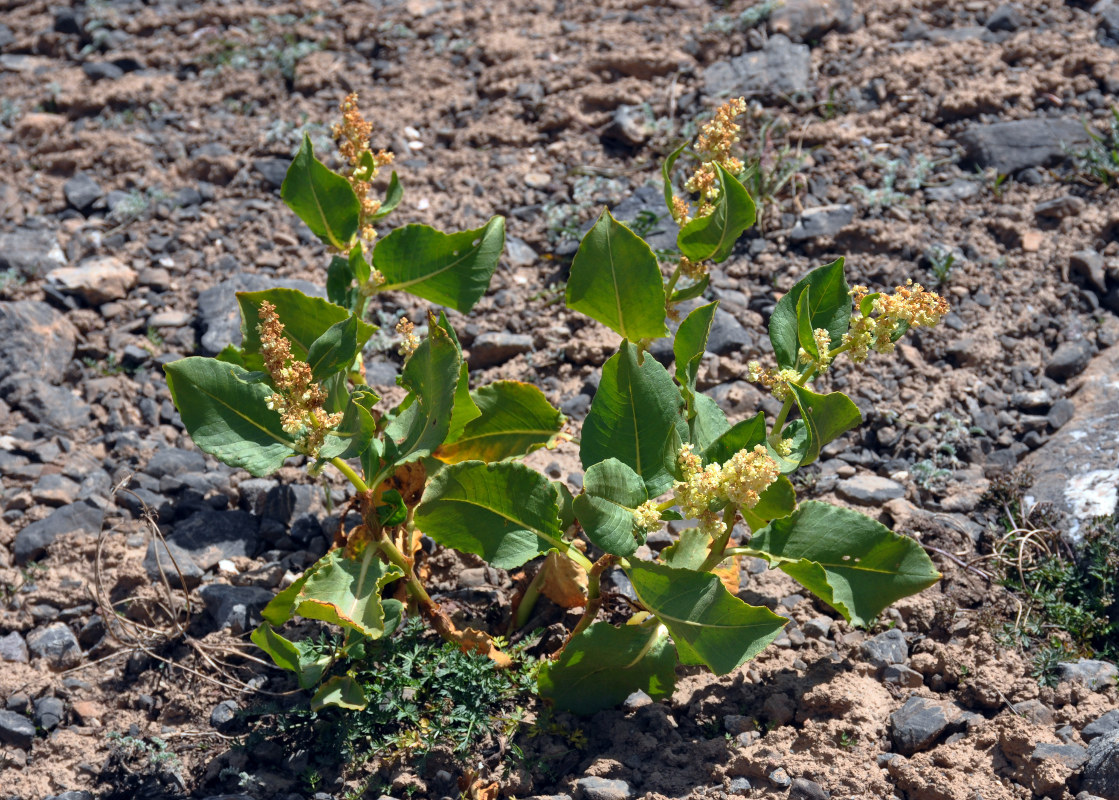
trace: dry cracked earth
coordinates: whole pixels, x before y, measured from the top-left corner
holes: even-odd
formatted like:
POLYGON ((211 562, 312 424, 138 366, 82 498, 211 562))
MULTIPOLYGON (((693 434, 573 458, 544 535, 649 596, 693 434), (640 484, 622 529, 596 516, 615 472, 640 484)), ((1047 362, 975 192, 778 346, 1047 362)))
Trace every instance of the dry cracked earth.
MULTIPOLYGON (((1115 666, 1072 652, 1039 683, 1034 652, 1004 636, 1032 612, 1002 586, 995 551, 1004 528, 983 495, 1008 471, 1027 469, 1034 478, 1021 503, 1051 503, 1071 541, 1093 517, 1115 513, 1119 472, 1119 194, 1083 168, 1088 129, 1104 130, 1119 99, 1119 2, 858 0, 756 4, 705 0, 386 0, 267 3, 185 0, 96 0, 72 4, 0 0, 0 783, 0 798, 337 798, 352 796, 457 797, 465 774, 496 796, 620 800, 631 798, 890 798, 898 800, 1119 799, 1119 716, 1115 666), (852 281, 883 289, 912 278, 943 291, 954 307, 944 322, 856 371, 837 365, 826 385, 852 395, 866 423, 829 447, 801 483, 802 494, 857 507, 921 541, 945 576, 939 585, 890 609, 872 631, 854 630, 780 574, 743 563, 742 596, 789 616, 787 632, 759 659, 722 679, 683 668, 670 701, 637 696, 586 721, 561 715, 510 742, 485 740, 471 757, 382 760, 308 784, 305 752, 242 742, 243 710, 290 686, 275 670, 252 660, 246 637, 266 601, 327 549, 338 524, 322 489, 298 465, 258 480, 199 454, 184 432, 159 367, 184 355, 213 353, 238 336, 234 289, 322 284, 326 253, 278 198, 285 167, 306 132, 324 153, 340 99, 353 90, 375 126, 373 146, 392 149, 407 195, 394 220, 463 229, 505 214, 510 238, 490 291, 471 315, 453 317, 476 381, 510 378, 534 382, 579 427, 615 338, 562 305, 562 285, 580 233, 604 205, 645 228, 654 247, 675 237, 658 199, 659 161, 726 97, 746 96, 752 106, 743 144, 770 177, 793 176, 763 202, 763 222, 712 275, 708 297, 721 303, 699 384, 736 419, 774 405, 744 378, 747 360, 769 357, 764 325, 779 296, 810 268, 844 255, 852 281), (142 505, 153 508, 192 601, 190 625, 171 630, 154 609, 184 596, 165 597, 142 505)), ((517 578, 445 552, 434 557, 437 597, 463 619, 501 625, 517 578)), ((370 383, 391 387, 400 363, 387 336, 368 356, 370 383)), ((581 485, 574 446, 532 457, 552 477, 581 485)), ((390 296, 373 311, 382 327, 425 310, 408 296, 390 296)), ((672 542, 672 531, 650 539, 647 557, 672 542)))

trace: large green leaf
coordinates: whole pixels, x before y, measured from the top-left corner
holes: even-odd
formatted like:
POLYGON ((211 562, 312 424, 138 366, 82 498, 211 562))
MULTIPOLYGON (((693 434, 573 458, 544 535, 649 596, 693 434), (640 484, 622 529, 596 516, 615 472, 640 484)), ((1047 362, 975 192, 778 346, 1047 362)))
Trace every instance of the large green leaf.
POLYGON ((692 261, 712 260, 720 263, 730 256, 736 242, 743 232, 755 223, 756 215, 755 205, 748 192, 736 178, 717 163, 715 165, 722 191, 710 215, 695 218, 682 227, 678 235, 677 242, 680 251, 692 261))
POLYGON ((505 235, 504 218, 496 215, 482 228, 447 234, 425 225, 414 224, 395 229, 377 242, 373 252, 373 264, 385 277, 386 283, 380 287, 380 291, 401 290, 467 314, 486 290, 503 250, 505 235))
POLYGON ((582 429, 580 456, 584 469, 613 456, 629 466, 643 478, 650 496, 657 497, 672 485, 676 454, 673 446, 683 401, 668 371, 650 355, 638 364, 638 348, 624 340, 619 351, 607 361, 602 370, 601 381, 582 429))
POLYGON ((266 406, 273 389, 265 384, 247 382, 250 374, 241 367, 211 358, 189 357, 164 366, 170 393, 188 432, 197 446, 230 466, 243 468, 256 477, 262 477, 276 471, 287 458, 297 454, 293 437, 282 429, 280 415, 266 406))
POLYGON ((368 638, 378 638, 383 634, 385 618, 379 591, 391 581, 404 575, 400 568, 379 560, 370 545, 361 561, 347 558, 342 549, 334 550, 321 560, 294 598, 294 610, 296 614, 311 619, 317 619, 354 630, 368 638))
POLYGON ((917 541, 894 533, 876 521, 858 512, 816 501, 809 501, 799 505, 792 515, 774 520, 751 538, 750 547, 791 576, 838 611, 849 621, 862 626, 869 625, 883 609, 899 599, 916 593, 934 584, 941 577, 917 541))
POLYGON ((386 190, 385 198, 382 202, 377 212, 370 217, 370 221, 378 221, 388 216, 399 204, 403 198, 403 190, 398 178, 397 174, 394 170, 391 174, 389 185, 386 190))
POLYGON ((690 439, 696 451, 701 453, 711 446, 731 429, 725 414, 716 402, 710 397, 704 394, 696 394, 693 400, 695 414, 689 422, 690 439))
POLYGON ((680 325, 674 339, 673 348, 675 359, 675 376, 677 381, 684 390, 686 399, 695 393, 698 371, 705 352, 713 321, 718 305, 718 300, 697 308, 690 313, 680 325))
POLYGON ((330 327, 309 346, 307 361, 312 371, 312 378, 316 381, 321 381, 335 373, 348 371, 355 358, 361 351, 374 329, 370 326, 364 325, 354 314, 330 327))
MULTIPOLYGON (((242 317, 241 330, 243 339, 242 349, 245 354, 260 354, 261 340, 257 327, 260 323, 259 310, 262 302, 267 301, 275 307, 277 315, 284 326, 284 336, 290 341, 292 358, 306 362, 312 345, 333 326, 350 318, 352 312, 323 298, 308 296, 297 290, 285 288, 276 288, 255 292, 240 292, 236 294, 242 317)), ((358 319, 355 338, 363 344, 378 328, 358 319)))
POLYGON ((451 548, 478 555, 496 567, 506 569, 517 567, 555 547, 562 547, 557 495, 547 478, 522 464, 511 462, 486 463, 474 461, 451 465, 443 469, 430 481, 415 515, 416 526, 437 542, 451 548))
POLYGON ((346 249, 358 232, 360 213, 360 202, 347 180, 333 172, 315 158, 310 137, 305 135, 302 146, 289 168, 281 187, 281 198, 323 242, 338 249, 346 249))
POLYGON ((301 688, 307 689, 318 683, 331 660, 331 654, 321 648, 313 647, 315 641, 308 639, 292 642, 276 632, 270 623, 265 621, 250 636, 251 641, 267 653, 277 666, 294 672, 301 688))
POLYGON ((712 541, 712 536, 700 527, 689 527, 680 531, 678 540, 661 551, 661 559, 667 566, 684 570, 698 570, 710 554, 710 548, 712 541))
POLYGON ((647 243, 604 209, 596 223, 584 237, 573 260, 566 288, 566 303, 568 307, 586 314, 632 342, 665 336, 665 298, 663 281, 657 259, 647 243))
POLYGON ((769 335, 780 368, 796 368, 800 342, 800 325, 798 321, 797 306, 805 289, 810 289, 810 298, 806 308, 808 325, 813 329, 822 328, 829 332, 833 349, 840 344, 849 327, 852 305, 849 288, 844 276, 844 259, 840 258, 835 261, 812 271, 778 301, 769 322, 769 335))
POLYGON ((386 433, 393 447, 386 454, 392 465, 398 465, 430 455, 445 439, 450 426, 461 365, 461 352, 451 334, 440 325, 432 323, 429 327, 429 334, 405 364, 400 382, 413 396, 412 403, 386 427, 386 433))
POLYGON ((801 458, 800 465, 811 464, 816 460, 822 447, 847 431, 855 427, 862 422, 861 414, 853 402, 843 393, 835 392, 824 395, 817 394, 806 388, 790 384, 798 407, 807 426, 809 435, 809 442, 807 450, 801 458))
POLYGON ((588 538, 605 552, 624 557, 631 555, 644 540, 644 535, 635 530, 634 510, 649 499, 646 488, 640 476, 624 463, 615 458, 610 458, 591 466, 585 473, 583 492, 574 499, 574 511, 588 538))
POLYGON ((763 412, 759 412, 756 416, 740 421, 728 430, 719 435, 717 439, 702 450, 703 458, 706 463, 724 463, 736 453, 744 449, 751 449, 755 446, 764 442, 766 438, 766 425, 763 412))
POLYGON ((480 388, 471 396, 479 415, 465 425, 458 438, 439 448, 434 455, 447 464, 469 460, 497 461, 516 456, 522 456, 541 446, 551 446, 562 427, 565 417, 550 404, 538 388, 527 383, 503 380, 480 388))
POLYGON ((460 437, 467 424, 481 416, 481 411, 475 402, 469 387, 469 366, 464 362, 461 366, 454 397, 454 403, 446 441, 453 442, 460 437))
POLYGON ((321 685, 310 701, 310 707, 312 711, 319 711, 328 706, 338 707, 350 710, 360 711, 366 707, 368 700, 360 683, 352 675, 338 675, 330 678, 321 685))
POLYGON ((344 411, 343 419, 335 429, 325 437, 324 442, 319 452, 319 459, 331 459, 337 457, 345 459, 356 458, 362 454, 371 442, 376 432, 376 425, 370 410, 379 398, 374 393, 362 390, 356 390, 351 397, 344 411))
POLYGON ((705 665, 717 675, 728 673, 753 657, 778 636, 788 620, 763 607, 750 606, 729 593, 715 574, 670 567, 649 562, 633 561, 626 570, 639 600, 669 629, 683 663, 705 665))
POLYGON ((596 622, 571 640, 556 661, 544 663, 538 675, 538 688, 541 696, 553 701, 558 708, 582 715, 587 715, 619 704, 635 691, 642 690, 655 700, 671 696, 675 683, 676 651, 662 625, 628 625, 616 628, 605 622, 596 622))

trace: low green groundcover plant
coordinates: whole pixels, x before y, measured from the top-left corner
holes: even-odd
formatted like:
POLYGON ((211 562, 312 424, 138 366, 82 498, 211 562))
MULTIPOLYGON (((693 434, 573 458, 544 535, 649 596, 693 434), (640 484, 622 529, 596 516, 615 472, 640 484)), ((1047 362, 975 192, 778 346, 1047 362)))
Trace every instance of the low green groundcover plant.
POLYGON ((575 254, 566 288, 566 304, 610 328, 624 339, 606 363, 578 442, 585 480, 578 496, 517 460, 561 440, 566 418, 531 384, 503 380, 472 389, 458 338, 445 312, 429 313, 422 339, 408 320, 400 320, 403 401, 393 408, 378 408, 379 394, 364 379, 362 353, 376 328, 364 320, 371 298, 400 290, 465 314, 486 291, 504 244, 504 219, 497 215, 479 229, 448 233, 420 224, 405 225, 378 238, 374 227, 400 202, 402 190, 394 172, 382 202, 370 197, 372 182, 392 156, 369 150, 369 129, 351 95, 335 132, 346 167, 337 173, 320 162, 306 138, 280 189, 283 200, 334 253, 326 274, 326 300, 284 288, 238 293, 243 341, 212 358, 190 357, 165 366, 169 387, 187 430, 199 448, 258 477, 274 473, 288 458, 304 456, 314 474, 331 466, 352 483, 361 523, 267 606, 252 640, 314 693, 312 707, 365 708, 371 699, 352 658, 407 619, 420 617, 449 642, 507 665, 510 659, 486 632, 459 628, 428 594, 415 567, 422 535, 506 570, 539 564, 511 618, 523 625, 540 593, 584 613, 562 648, 538 669, 537 690, 558 707, 583 714, 616 704, 638 688, 659 699, 672 693, 677 663, 705 666, 720 676, 736 669, 778 637, 787 619, 736 597, 739 556, 756 556, 793 577, 854 625, 869 625, 888 604, 931 585, 940 577, 920 545, 858 512, 815 501, 798 503, 789 474, 817 459, 823 446, 861 422, 860 412, 845 394, 814 392, 812 382, 843 354, 861 363, 872 349, 887 353, 910 327, 935 325, 948 309, 943 299, 912 284, 887 294, 847 285, 842 258, 812 271, 779 300, 768 324, 776 367, 749 364, 749 374, 783 402, 775 420, 759 414, 732 425, 696 382, 718 303, 696 304, 708 285, 708 265, 725 261, 757 212, 740 179, 745 165, 733 155, 743 101, 726 103, 695 140, 670 154, 663 167, 664 201, 679 227, 678 250, 666 265, 638 235, 604 209, 575 254), (620 627, 599 619, 602 573, 622 568, 636 594, 632 616, 620 627), (332 623, 345 633, 332 648, 286 638, 280 629, 295 616, 332 623), (695 520, 655 561, 637 556, 648 534, 669 520, 695 520), (670 371, 646 352, 681 317, 673 339, 675 367, 670 371), (676 168, 682 158, 694 165, 680 187, 676 168), (739 522, 751 532, 741 545, 730 537, 739 522))

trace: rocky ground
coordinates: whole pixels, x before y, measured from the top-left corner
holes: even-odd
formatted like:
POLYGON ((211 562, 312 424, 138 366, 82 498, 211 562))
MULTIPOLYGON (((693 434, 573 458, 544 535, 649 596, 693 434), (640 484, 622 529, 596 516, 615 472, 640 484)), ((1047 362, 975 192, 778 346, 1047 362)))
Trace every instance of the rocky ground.
MULTIPOLYGON (((186 354, 215 352, 237 335, 234 289, 323 284, 324 250, 279 200, 278 185, 304 132, 325 152, 339 99, 354 90, 376 127, 373 145, 393 149, 407 196, 394 221, 476 228, 495 212, 508 216, 509 245, 488 297, 456 325, 478 379, 509 377, 536 382, 577 426, 588 409, 598 368, 617 343, 606 330, 561 307, 562 282, 580 231, 606 203, 623 219, 652 222, 652 241, 675 238, 655 189, 661 158, 727 95, 751 98, 748 149, 774 177, 792 163, 796 176, 764 204, 763 223, 713 275, 709 298, 722 301, 700 383, 735 418, 772 404, 743 379, 746 361, 768 354, 764 324, 778 297, 809 269, 844 254, 852 281, 885 288, 910 278, 938 287, 955 307, 943 325, 856 372, 837 366, 828 383, 857 401, 867 423, 827 449, 803 482, 803 493, 859 507, 925 543, 945 577, 940 585, 891 609, 875 631, 853 631, 783 577, 743 564, 743 596, 786 613, 791 624, 772 650, 724 679, 685 670, 669 703, 633 696, 624 707, 520 740, 521 757, 482 762, 480 776, 506 796, 556 795, 589 800, 641 797, 882 798, 917 800, 1119 797, 1119 716, 1115 666, 1071 656, 1040 686, 1032 654, 1004 637, 1024 624, 1022 604, 992 580, 996 512, 979 503, 994 477, 1022 465, 1035 475, 1023 503, 1053 502, 1074 539, 1090 517, 1115 513, 1119 458, 1115 379, 1119 353, 1119 195, 1092 177, 1074 156, 1119 101, 1119 2, 788 0, 767 18, 740 0, 607 0, 598 3, 447 0, 276 3, 110 0, 65 5, 0 0, 0 661, 0 797, 342 797, 354 785, 301 783, 298 753, 232 748, 238 711, 285 686, 244 640, 267 599, 325 551, 337 525, 305 470, 289 466, 274 480, 252 479, 197 453, 181 427, 159 367, 186 354), (143 503, 153 508, 180 570, 169 582, 190 592, 190 623, 160 612, 184 597, 164 584, 143 503), (105 608, 124 599, 128 612, 106 619, 105 608), (156 763, 160 781, 132 780, 156 763)), ((467 615, 508 599, 511 578, 464 559, 445 563, 440 597, 467 615)), ((385 765, 384 790, 397 796, 456 797, 455 780, 473 764, 385 765)), ((574 447, 536 456, 536 466, 578 487, 574 447)), ((387 339, 368 358, 371 383, 391 387, 398 364, 387 339)), ((408 297, 391 297, 373 312, 379 325, 423 310, 408 297)))

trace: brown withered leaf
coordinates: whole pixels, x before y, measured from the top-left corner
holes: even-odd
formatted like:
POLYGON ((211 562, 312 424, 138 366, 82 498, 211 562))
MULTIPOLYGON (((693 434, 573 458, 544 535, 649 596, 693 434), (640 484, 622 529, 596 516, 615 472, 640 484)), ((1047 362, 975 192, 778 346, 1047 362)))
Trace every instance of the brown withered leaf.
POLYGON ((512 661, 510 657, 495 646, 491 637, 486 633, 471 628, 467 628, 456 632, 454 636, 457 645, 465 652, 474 652, 487 656, 500 668, 506 668, 512 666, 512 661))
POLYGON ((737 556, 733 556, 720 562, 712 571, 720 580, 728 591, 732 594, 736 594, 740 588, 740 567, 737 556))
POLYGON ((540 592, 562 608, 585 607, 587 600, 587 574, 572 560, 562 556, 557 551, 551 551, 545 559, 541 569, 545 572, 540 592))
POLYGON ((392 489, 398 491, 406 506, 413 509, 420 501, 426 484, 426 470, 421 462, 411 462, 399 466, 391 476, 374 489, 374 504, 380 504, 383 493, 388 490, 392 489))

